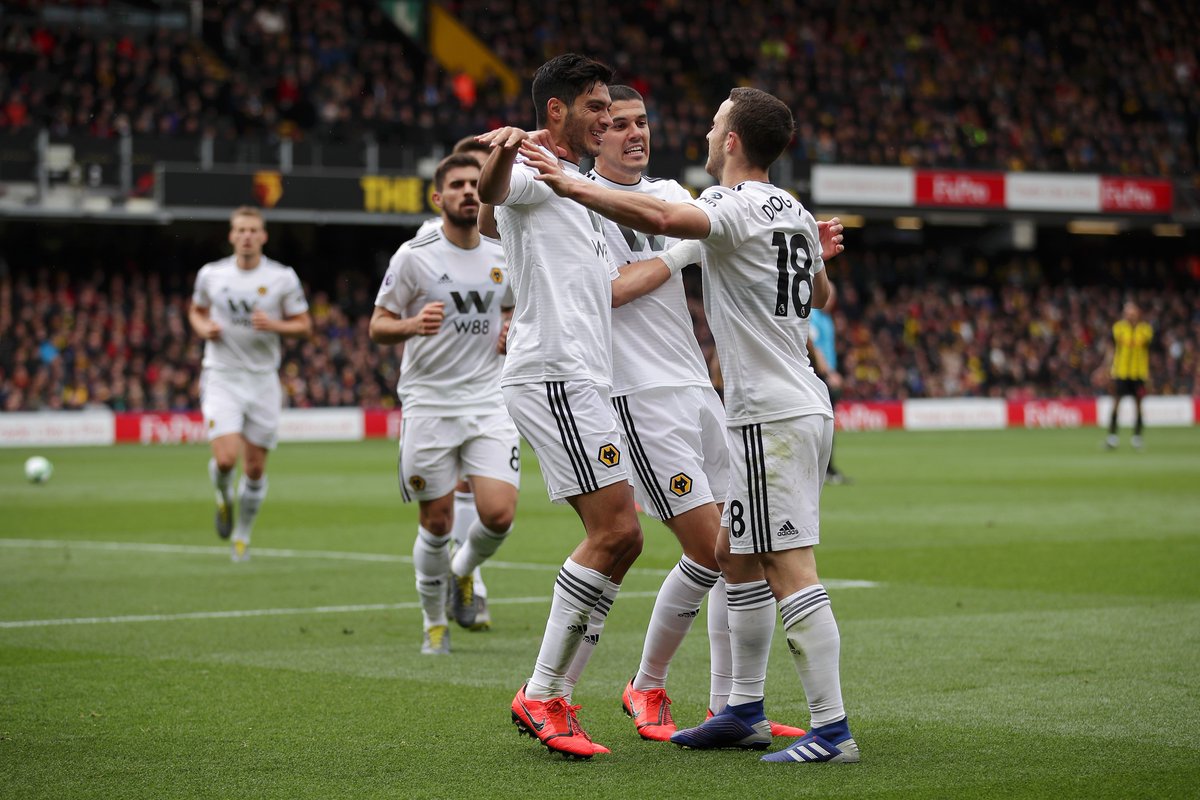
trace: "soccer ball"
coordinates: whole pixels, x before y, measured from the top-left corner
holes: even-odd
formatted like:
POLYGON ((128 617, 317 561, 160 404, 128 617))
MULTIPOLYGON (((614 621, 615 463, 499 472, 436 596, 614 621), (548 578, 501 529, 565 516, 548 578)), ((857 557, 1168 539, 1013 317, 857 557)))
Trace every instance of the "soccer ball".
POLYGON ((31 483, 39 484, 47 482, 53 474, 53 467, 50 461, 44 457, 40 456, 33 456, 26 460, 24 467, 26 477, 31 483))

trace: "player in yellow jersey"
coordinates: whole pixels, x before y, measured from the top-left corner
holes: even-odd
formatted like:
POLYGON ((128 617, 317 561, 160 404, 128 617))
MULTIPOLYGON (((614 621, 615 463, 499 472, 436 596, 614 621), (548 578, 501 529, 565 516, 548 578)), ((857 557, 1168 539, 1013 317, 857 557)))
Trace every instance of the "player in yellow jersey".
POLYGON ((1108 432, 1105 444, 1109 450, 1118 446, 1117 424, 1119 407, 1123 396, 1133 396, 1136 412, 1134 432, 1130 442, 1135 449, 1141 449, 1143 424, 1142 399, 1145 393, 1149 370, 1149 346, 1153 336, 1153 328, 1148 322, 1142 321, 1139 307, 1131 300, 1123 306, 1122 318, 1113 324, 1113 340, 1114 346, 1110 371, 1113 379, 1113 403, 1108 432))

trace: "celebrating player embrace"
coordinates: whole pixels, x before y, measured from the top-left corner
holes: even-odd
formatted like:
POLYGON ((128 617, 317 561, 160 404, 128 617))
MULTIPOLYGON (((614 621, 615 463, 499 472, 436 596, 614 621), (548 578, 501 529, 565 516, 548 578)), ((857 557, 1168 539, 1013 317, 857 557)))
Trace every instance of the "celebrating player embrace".
MULTIPOLYGON (((775 97, 756 89, 737 88, 722 104, 713 119, 706 170, 720 182, 694 201, 678 203, 571 179, 547 151, 525 144, 522 152, 553 191, 636 231, 701 240, 705 306, 724 372, 731 480, 721 524, 718 558, 728 584, 728 614, 733 660, 733 683, 727 708, 696 728, 676 732, 670 740, 690 748, 740 747, 762 749, 770 745, 770 724, 762 710, 766 669, 777 604, 810 708, 813 730, 782 751, 763 757, 770 762, 857 762, 859 749, 851 736, 842 700, 839 670, 840 637, 828 597, 817 575, 813 549, 819 539, 819 498, 832 444, 833 418, 828 392, 809 365, 806 346, 810 310, 825 304, 830 291, 823 260, 841 250, 838 226, 820 226, 795 198, 769 182, 768 169, 791 141, 795 124, 789 108, 775 97)), ((692 259, 669 250, 656 261, 642 262, 641 270, 666 279, 692 259)))

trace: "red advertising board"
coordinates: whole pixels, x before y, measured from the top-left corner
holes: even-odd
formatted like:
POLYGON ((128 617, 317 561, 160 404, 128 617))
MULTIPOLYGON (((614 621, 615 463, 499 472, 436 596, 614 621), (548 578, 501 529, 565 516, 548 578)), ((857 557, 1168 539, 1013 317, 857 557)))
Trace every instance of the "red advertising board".
POLYGON ((395 440, 399 438, 401 416, 401 410, 368 409, 363 411, 364 419, 364 437, 369 438, 385 438, 395 440))
POLYGON ((1104 177, 1101 181, 1100 192, 1101 212, 1169 214, 1173 208, 1173 187, 1169 181, 1152 179, 1135 179, 1104 177))
POLYGON ((1007 408, 1009 427, 1042 428, 1071 428, 1097 424, 1097 416, 1096 403, 1094 399, 1073 398, 1058 400, 1010 401, 1007 408))
POLYGON ((915 191, 915 205, 968 208, 1003 208, 1006 201, 1004 173, 965 172, 952 171, 923 171, 916 172, 915 191))
POLYGON ((127 412, 115 414, 115 441, 119 443, 163 444, 176 444, 207 441, 207 437, 203 417, 199 412, 163 413, 155 412, 148 413, 127 412))
POLYGON ((838 404, 835 410, 835 424, 838 429, 859 431, 870 430, 880 430, 904 427, 903 403, 896 401, 885 401, 883 402, 843 402, 838 404))

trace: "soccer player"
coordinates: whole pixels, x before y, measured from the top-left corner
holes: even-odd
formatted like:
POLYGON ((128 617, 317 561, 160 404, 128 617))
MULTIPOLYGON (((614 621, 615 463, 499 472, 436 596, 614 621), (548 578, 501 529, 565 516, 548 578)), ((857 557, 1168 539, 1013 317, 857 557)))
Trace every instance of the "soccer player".
POLYGON ((1136 417, 1130 445, 1139 450, 1143 447, 1142 432, 1143 428, 1142 399, 1145 393, 1149 369, 1149 345, 1153 338, 1153 327, 1142 319, 1139 307, 1131 300, 1124 304, 1121 319, 1114 323, 1112 330, 1114 346, 1110 370, 1113 381, 1113 401, 1108 432, 1105 443, 1106 448, 1115 449, 1118 445, 1118 410, 1123 397, 1130 396, 1134 399, 1136 417))
MULTIPOLYGON (((676 730, 665 688, 670 664, 707 594, 711 669, 709 712, 721 712, 729 696, 731 663, 725 589, 715 554, 723 500, 728 484, 729 457, 724 434, 725 416, 694 334, 681 274, 674 274, 662 286, 626 303, 616 296, 623 283, 614 284, 613 334, 613 402, 625 434, 636 498, 646 513, 662 522, 678 538, 683 554, 659 590, 648 627, 640 667, 623 692, 622 704, 642 738, 666 742, 676 730)), ((612 125, 605 133, 593 170, 586 175, 603 187, 645 194, 671 202, 690 201, 692 195, 676 181, 645 177, 651 150, 651 133, 644 98, 630 86, 610 86, 612 125)), ((672 237, 646 235, 606 219, 602 225, 611 255, 620 265, 655 257, 679 241, 672 237)), ((771 723, 775 736, 803 736, 802 729, 771 723)), ((590 636, 581 644, 581 655, 595 648, 590 636)), ((571 672, 580 668, 578 655, 571 672)))
MULTIPOLYGON (((403 244, 391 260, 380 289, 369 327, 370 338, 379 345, 406 342, 397 390, 403 411, 399 469, 403 498, 419 503, 419 527, 413 550, 417 588, 423 611, 424 637, 421 653, 439 655, 451 652, 445 602, 451 583, 450 535, 455 506, 455 486, 462 474, 469 480, 477 512, 455 560, 461 564, 458 574, 470 589, 473 569, 496 552, 511 530, 519 487, 520 448, 518 432, 504 409, 499 380, 502 362, 500 338, 509 287, 501 248, 480 236, 477 225, 479 164, 470 154, 454 154, 442 160, 435 171, 433 200, 441 209, 442 226, 403 244)), ((476 621, 459 617, 467 627, 476 621)))
POLYGON ((302 286, 294 270, 263 255, 268 236, 261 211, 243 205, 231 213, 229 239, 235 254, 203 266, 198 272, 188 316, 192 328, 205 342, 201 378, 201 404, 212 452, 208 471, 216 493, 216 529, 220 538, 232 538, 232 557, 235 562, 248 560, 251 530, 267 491, 266 460, 277 441, 282 398, 278 374, 281 358, 280 337, 310 337, 312 324, 302 286), (234 517, 233 474, 241 454, 242 475, 237 487, 237 513, 234 517))
MULTIPOLYGON (((777 605, 812 716, 810 733, 764 760, 796 763, 859 761, 859 749, 851 735, 842 698, 839 669, 840 637, 828 597, 818 578, 813 549, 819 539, 819 499, 832 442, 833 418, 827 390, 809 365, 806 348, 810 310, 827 302, 829 282, 824 270, 822 230, 798 201, 769 182, 768 169, 793 138, 794 122, 789 108, 776 98, 755 88, 735 88, 718 109, 709 134, 707 171, 719 181, 692 202, 678 203, 571 179, 549 153, 526 143, 521 152, 553 191, 636 231, 701 240, 705 306, 722 364, 732 475, 723 518, 717 556, 728 584, 728 613, 733 661, 733 684, 727 708, 698 727, 676 732, 670 741, 692 748, 736 747, 766 749, 772 739, 763 708, 763 688, 777 605)), ((668 252, 645 268, 658 273, 680 270, 690 258, 668 252)))
MULTIPOLYGON (((812 308, 809 320, 810 328, 808 353, 816 373, 826 385, 830 395, 831 407, 835 410, 842 393, 843 379, 837 368, 838 364, 835 341, 835 332, 832 314, 837 295, 835 286, 831 281, 829 298, 824 309, 812 308)), ((833 457, 833 447, 824 480, 835 485, 851 483, 850 478, 837 469, 833 457)))
MULTIPOLYGON (((547 624, 532 674, 510 704, 513 723, 552 750, 583 759, 609 750, 593 742, 577 720, 578 707, 568 703, 567 672, 585 636, 593 636, 611 607, 625 573, 641 551, 642 539, 617 418, 611 404, 611 281, 617 274, 609 256, 599 216, 557 195, 536 179, 536 171, 516 161, 523 143, 532 147, 529 132, 508 126, 479 137, 494 148, 479 183, 482 200, 493 205, 516 297, 501 382, 510 415, 537 455, 551 500, 570 504, 582 521, 585 535, 558 572, 547 624)), ((542 139, 567 159, 565 180, 591 185, 576 166, 581 158, 596 155, 610 123, 609 67, 585 56, 569 52, 544 63, 533 76, 532 93, 542 139)))
MULTIPOLYGON (((490 630, 491 621, 487 598, 487 587, 478 566, 471 572, 469 582, 464 575, 453 574, 453 559, 452 555, 452 582, 450 586, 453 610, 456 622, 461 626, 473 631, 490 630)), ((471 529, 479 520, 474 494, 468 481, 461 477, 455 487, 451 533, 451 547, 461 551, 467 541, 471 529)), ((474 135, 462 138, 453 146, 451 154, 465 154, 474 157, 481 168, 490 153, 490 147, 476 140, 474 135)), ((495 237, 494 215, 480 205, 480 234, 499 247, 499 241, 495 237)), ((420 239, 430 232, 442 228, 444 219, 440 216, 424 221, 412 239, 420 239)))

